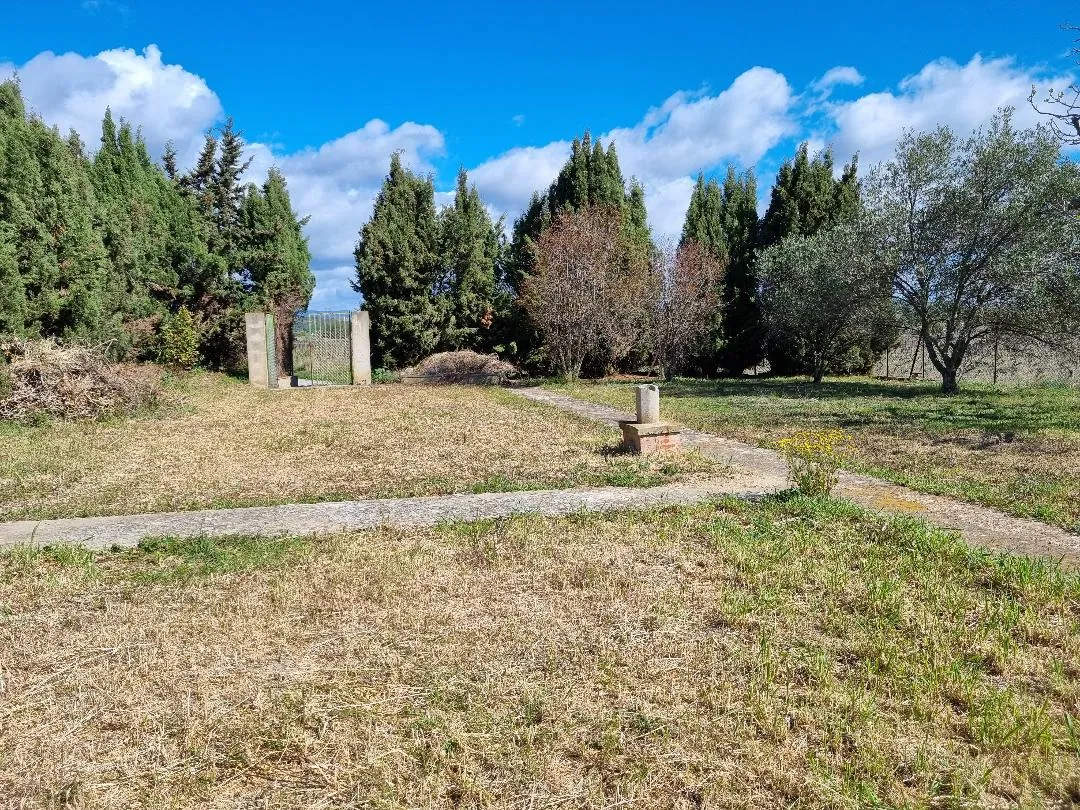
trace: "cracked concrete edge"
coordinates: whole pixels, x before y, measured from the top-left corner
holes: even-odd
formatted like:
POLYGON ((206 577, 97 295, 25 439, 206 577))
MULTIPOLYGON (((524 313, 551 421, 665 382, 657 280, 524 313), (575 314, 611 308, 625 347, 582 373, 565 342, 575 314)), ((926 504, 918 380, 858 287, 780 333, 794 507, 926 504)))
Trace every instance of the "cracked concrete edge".
POLYGON ((508 517, 522 513, 550 516, 696 503, 724 496, 755 497, 763 493, 753 487, 733 492, 729 481, 708 481, 695 484, 676 484, 650 488, 607 488, 472 494, 287 505, 199 511, 17 522, 0 525, 0 548, 76 545, 90 549, 127 548, 149 537, 189 537, 238 535, 301 536, 390 526, 429 526, 449 521, 468 521, 508 517))

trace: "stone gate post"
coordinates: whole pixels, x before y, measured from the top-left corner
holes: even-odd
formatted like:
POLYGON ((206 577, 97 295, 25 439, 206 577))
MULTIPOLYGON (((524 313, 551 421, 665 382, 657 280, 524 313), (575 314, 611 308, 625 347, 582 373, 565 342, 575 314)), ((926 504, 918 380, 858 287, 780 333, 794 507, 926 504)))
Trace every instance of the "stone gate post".
POLYGON ((273 315, 259 312, 245 313, 246 340, 249 382, 253 385, 264 388, 276 388, 278 384, 275 329, 273 315))
POLYGON ((372 383, 370 352, 370 316, 368 311, 352 311, 350 328, 352 380, 354 385, 367 385, 372 383))

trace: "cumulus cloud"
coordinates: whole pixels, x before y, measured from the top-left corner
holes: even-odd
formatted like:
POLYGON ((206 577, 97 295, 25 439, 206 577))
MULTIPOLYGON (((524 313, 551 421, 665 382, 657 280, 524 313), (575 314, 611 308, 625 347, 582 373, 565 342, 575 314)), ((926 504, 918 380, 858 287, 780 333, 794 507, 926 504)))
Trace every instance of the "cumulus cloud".
POLYGON ((182 159, 193 160, 201 141, 201 133, 222 116, 222 107, 219 99, 202 78, 177 65, 165 64, 157 45, 149 45, 140 53, 130 49, 113 49, 88 57, 73 53, 58 54, 43 52, 21 66, 0 62, 0 81, 17 73, 25 97, 34 111, 64 132, 74 128, 92 149, 99 142, 101 119, 106 107, 110 107, 116 117, 125 118, 141 126, 151 152, 159 154, 167 140, 173 140, 182 159))
POLYGON ((480 164, 469 172, 470 180, 475 183, 484 200, 497 211, 515 214, 525 207, 534 191, 542 191, 551 183, 569 156, 571 147, 570 141, 561 140, 539 147, 516 147, 480 164))
MULTIPOLYGON (((692 174, 713 169, 728 159, 750 166, 779 142, 796 131, 797 125, 791 114, 794 95, 785 77, 770 68, 755 67, 738 76, 729 87, 717 94, 676 92, 658 106, 648 110, 637 124, 600 134, 602 142, 614 142, 625 175, 639 178, 645 189, 652 227, 667 236, 681 229, 681 220, 692 189, 692 174)), ((543 146, 513 148, 479 165, 469 173, 488 203, 511 218, 526 206, 532 193, 547 188, 570 153, 570 141, 559 140, 543 146)))
POLYGON ((837 66, 830 69, 811 85, 812 89, 824 93, 830 92, 837 85, 859 86, 864 82, 865 78, 854 66, 837 66))
POLYGON ((985 59, 977 55, 964 65, 945 59, 930 62, 917 73, 902 79, 895 90, 867 94, 851 101, 831 104, 826 111, 832 125, 831 141, 840 157, 859 152, 862 165, 870 165, 889 157, 899 137, 906 129, 927 130, 945 123, 959 133, 965 134, 985 124, 1001 106, 1015 106, 1017 126, 1029 126, 1038 123, 1041 117, 1026 102, 1033 86, 1060 86, 1068 83, 1068 77, 1050 77, 1020 66, 1011 58, 985 59))

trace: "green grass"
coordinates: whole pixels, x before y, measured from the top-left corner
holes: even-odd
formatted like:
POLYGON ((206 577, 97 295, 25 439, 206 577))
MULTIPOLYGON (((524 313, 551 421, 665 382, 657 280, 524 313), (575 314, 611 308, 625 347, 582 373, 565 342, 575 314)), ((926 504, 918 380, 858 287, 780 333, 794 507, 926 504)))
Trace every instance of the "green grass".
MULTIPOLYGON (((770 447, 785 435, 802 428, 841 428, 854 438, 846 466, 926 492, 959 498, 1080 532, 1080 388, 1057 385, 1000 387, 968 383, 959 395, 942 396, 933 384, 886 382, 868 379, 828 379, 819 387, 801 379, 678 380, 662 385, 662 411, 666 417, 687 426, 770 447)), ((581 398, 633 410, 633 382, 584 382, 572 385, 551 384, 547 387, 581 398)))
POLYGON ((104 554, 62 549, 0 555, 0 623, 5 633, 5 701, 0 718, 0 794, 36 807, 73 792, 85 807, 232 805, 261 801, 275 807, 341 806, 492 807, 537 805, 667 807, 1068 807, 1080 799, 1080 577, 1049 562, 979 551, 914 519, 884 517, 836 500, 796 498, 548 519, 534 516, 298 540, 155 540, 134 551, 104 554))

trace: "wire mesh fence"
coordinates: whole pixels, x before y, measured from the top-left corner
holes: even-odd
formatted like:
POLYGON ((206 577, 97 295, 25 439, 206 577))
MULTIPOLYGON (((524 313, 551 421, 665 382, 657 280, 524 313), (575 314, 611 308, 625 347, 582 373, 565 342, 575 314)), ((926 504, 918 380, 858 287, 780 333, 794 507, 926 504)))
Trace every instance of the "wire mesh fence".
MULTIPOLYGON (((1035 342, 1023 343, 1002 341, 985 341, 970 352, 960 374, 960 379, 997 384, 1028 384, 1043 383, 1080 384, 1080 356, 1065 350, 1057 351, 1035 342)), ((917 333, 906 334, 898 344, 880 357, 872 372, 876 376, 904 379, 921 379, 939 382, 942 378, 931 362, 917 333)))
POLYGON ((350 385, 352 381, 351 352, 351 312, 306 312, 296 313, 292 328, 293 345, 292 350, 293 372, 298 382, 315 385, 350 385))

